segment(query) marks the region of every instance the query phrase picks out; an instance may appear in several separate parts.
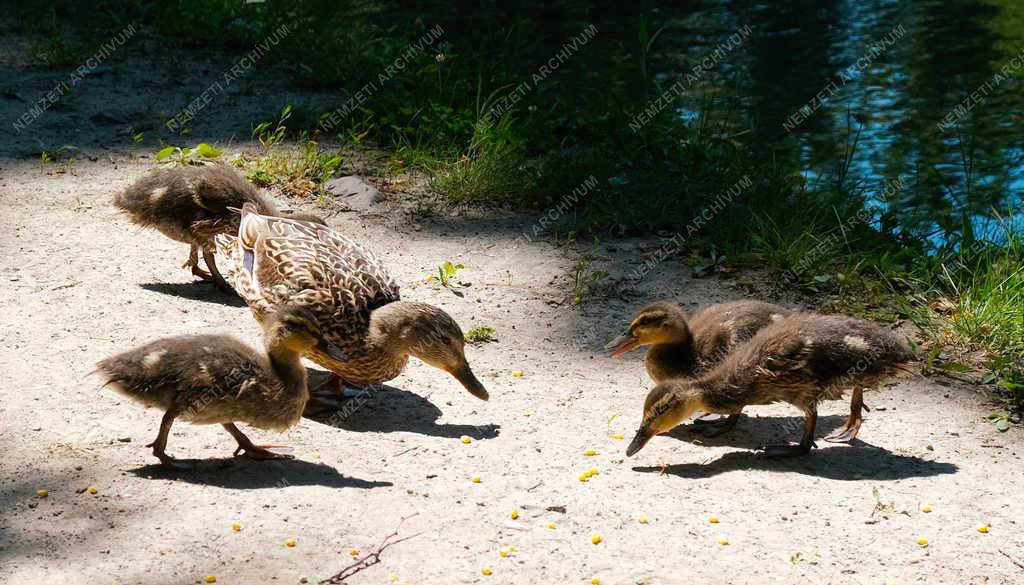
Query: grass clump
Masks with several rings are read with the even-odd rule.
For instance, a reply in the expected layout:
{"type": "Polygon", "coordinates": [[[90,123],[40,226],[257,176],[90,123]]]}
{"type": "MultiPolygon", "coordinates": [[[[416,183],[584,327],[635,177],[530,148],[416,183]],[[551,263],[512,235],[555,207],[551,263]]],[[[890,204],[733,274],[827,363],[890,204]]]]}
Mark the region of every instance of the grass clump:
{"type": "Polygon", "coordinates": [[[487,326],[475,326],[467,330],[464,335],[466,341],[474,344],[478,344],[496,341],[496,331],[493,327],[487,326]]]}

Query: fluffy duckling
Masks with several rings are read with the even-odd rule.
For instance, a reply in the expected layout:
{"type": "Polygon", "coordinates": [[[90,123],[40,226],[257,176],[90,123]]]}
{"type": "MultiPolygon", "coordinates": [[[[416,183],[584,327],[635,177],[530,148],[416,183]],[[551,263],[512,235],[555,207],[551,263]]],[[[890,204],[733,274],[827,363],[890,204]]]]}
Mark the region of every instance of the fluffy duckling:
{"type": "Polygon", "coordinates": [[[198,425],[220,423],[238,442],[235,456],[240,452],[253,459],[277,459],[290,457],[253,444],[235,425],[236,421],[264,429],[283,430],[299,422],[308,399],[306,371],[299,357],[318,342],[321,332],[316,319],[309,310],[298,306],[283,307],[264,322],[266,352],[265,356],[232,337],[220,335],[187,335],[157,340],[132,350],[110,357],[98,363],[97,369],[117,391],[147,406],[165,410],[156,440],[148,445],[166,468],[187,469],[164,451],[172,422],[178,417],[198,425]]]}
{"type": "MultiPolygon", "coordinates": [[[[155,228],[168,237],[190,245],[190,254],[183,266],[202,279],[211,280],[223,291],[232,290],[216,267],[212,237],[219,233],[236,233],[238,228],[239,214],[231,208],[240,209],[246,201],[253,203],[265,214],[277,216],[281,215],[272,199],[232,169],[221,165],[205,165],[159,169],[144,176],[115,196],[114,205],[129,216],[132,221],[142,226],[155,228]],[[198,267],[198,254],[201,249],[209,273],[198,267]]],[[[285,216],[325,224],[321,218],[311,214],[294,214],[285,216]]]]}
{"type": "MultiPolygon", "coordinates": [[[[792,314],[791,310],[781,306],[756,300],[743,300],[727,302],[704,307],[691,317],[675,302],[661,300],[650,303],[636,315],[624,333],[606,345],[612,357],[617,357],[642,346],[650,346],[645,356],[645,368],[654,382],[662,382],[672,378],[692,378],[716,365],[739,343],[748,340],[763,328],[792,314]]],[[[707,436],[715,436],[731,430],[739,419],[739,413],[734,413],[718,424],[706,426],[703,432],[707,436]]],[[[706,422],[700,414],[697,422],[706,422]]]]}
{"type": "Polygon", "coordinates": [[[806,418],[804,434],[797,445],[770,445],[765,451],[769,457],[804,455],[812,448],[817,415],[817,404],[824,400],[841,398],[844,389],[855,387],[850,416],[845,425],[826,439],[834,441],[850,440],[856,435],[861,423],[861,388],[874,385],[899,370],[913,355],[907,344],[895,335],[874,324],[842,316],[795,314],[764,328],[748,341],[741,344],[721,363],[697,379],[674,379],[660,383],[651,390],[645,401],[643,422],[627,450],[628,457],[634,455],[655,435],[667,432],[698,410],[723,414],[737,414],[745,405],[787,402],[803,411],[806,418]]]}

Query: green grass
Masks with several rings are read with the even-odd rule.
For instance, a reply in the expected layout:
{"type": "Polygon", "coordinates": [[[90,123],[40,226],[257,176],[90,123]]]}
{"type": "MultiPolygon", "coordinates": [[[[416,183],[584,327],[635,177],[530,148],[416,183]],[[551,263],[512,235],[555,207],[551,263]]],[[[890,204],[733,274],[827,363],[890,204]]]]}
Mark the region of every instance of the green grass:
{"type": "Polygon", "coordinates": [[[493,327],[485,326],[475,326],[467,330],[464,335],[465,339],[467,342],[476,344],[496,341],[496,331],[493,327]]]}

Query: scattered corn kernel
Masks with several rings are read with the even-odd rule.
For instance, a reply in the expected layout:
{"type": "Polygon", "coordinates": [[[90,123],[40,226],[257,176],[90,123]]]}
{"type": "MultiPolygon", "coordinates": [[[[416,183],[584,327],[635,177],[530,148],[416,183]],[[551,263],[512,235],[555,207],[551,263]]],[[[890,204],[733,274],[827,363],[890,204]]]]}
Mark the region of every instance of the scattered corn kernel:
{"type": "Polygon", "coordinates": [[[712,516],[708,518],[708,522],[714,524],[720,523],[719,522],[719,520],[717,516],[712,516]]]}
{"type": "Polygon", "coordinates": [[[89,486],[87,489],[87,490],[90,494],[94,494],[94,495],[98,493],[98,489],[94,486],[89,486]]]}
{"type": "Polygon", "coordinates": [[[499,552],[499,555],[504,558],[509,556],[509,551],[504,549],[499,552]]]}
{"type": "Polygon", "coordinates": [[[599,474],[598,470],[594,468],[590,469],[585,472],[588,477],[591,477],[599,474]]]}
{"type": "Polygon", "coordinates": [[[585,473],[578,476],[579,481],[583,482],[587,482],[589,476],[585,473]]]}
{"type": "Polygon", "coordinates": [[[931,506],[927,505],[925,505],[921,507],[921,512],[926,513],[930,513],[932,510],[931,506]]]}
{"type": "Polygon", "coordinates": [[[287,547],[295,547],[296,545],[296,540],[294,539],[286,539],[285,543],[287,547]]]}
{"type": "Polygon", "coordinates": [[[481,571],[483,575],[490,575],[492,574],[492,570],[488,568],[483,568],[481,571]]]}
{"type": "Polygon", "coordinates": [[[528,412],[524,412],[523,415],[524,417],[528,417],[532,415],[528,412]]]}
{"type": "Polygon", "coordinates": [[[515,520],[519,518],[519,514],[518,511],[514,511],[516,510],[512,511],[511,516],[512,519],[515,520]]]}
{"type": "Polygon", "coordinates": [[[359,550],[357,549],[350,549],[349,554],[353,556],[357,556],[359,554],[359,550]]]}
{"type": "Polygon", "coordinates": [[[466,444],[470,444],[472,441],[471,437],[463,435],[461,438],[462,443],[466,444]]]}
{"type": "Polygon", "coordinates": [[[242,528],[240,524],[236,523],[235,523],[231,525],[232,530],[236,532],[240,532],[242,528]]]}
{"type": "Polygon", "coordinates": [[[525,374],[524,373],[523,371],[515,370],[517,371],[514,371],[510,374],[514,377],[521,377],[525,374]]]}
{"type": "Polygon", "coordinates": [[[479,476],[475,476],[472,478],[472,482],[475,483],[481,483],[482,481],[481,477],[479,476]]]}
{"type": "Polygon", "coordinates": [[[602,539],[600,535],[594,535],[596,536],[592,536],[591,541],[595,545],[601,543],[602,539]]]}
{"type": "Polygon", "coordinates": [[[596,450],[592,449],[587,449],[589,450],[584,451],[584,455],[587,456],[593,456],[597,454],[596,450]]]}
{"type": "Polygon", "coordinates": [[[590,583],[593,585],[600,585],[601,582],[599,578],[595,577],[591,579],[590,583]]]}
{"type": "Polygon", "coordinates": [[[640,516],[637,521],[641,524],[648,524],[649,520],[644,516],[640,516]]]}
{"type": "Polygon", "coordinates": [[[389,581],[393,582],[397,582],[399,579],[398,575],[393,573],[389,574],[389,581]]]}
{"type": "Polygon", "coordinates": [[[48,495],[48,490],[44,489],[39,489],[37,492],[37,496],[40,498],[46,498],[48,495]]]}
{"type": "Polygon", "coordinates": [[[977,528],[977,531],[981,533],[988,533],[989,531],[989,525],[986,523],[982,523],[984,524],[980,524],[977,528]]]}
{"type": "Polygon", "coordinates": [[[516,551],[516,547],[514,545],[510,545],[509,547],[509,551],[511,552],[515,552],[516,551]]]}
{"type": "Polygon", "coordinates": [[[729,543],[728,539],[723,535],[724,536],[719,536],[718,541],[717,539],[718,544],[723,545],[728,545],[729,543]]]}
{"type": "Polygon", "coordinates": [[[215,583],[217,580],[216,576],[211,574],[212,575],[206,575],[204,579],[205,583],[215,583]]]}
{"type": "Polygon", "coordinates": [[[549,529],[555,529],[556,526],[555,523],[549,523],[548,526],[549,529]]]}
{"type": "Polygon", "coordinates": [[[314,453],[314,458],[319,459],[321,458],[321,454],[319,453],[314,453]]]}
{"type": "Polygon", "coordinates": [[[624,435],[622,434],[617,434],[613,435],[613,438],[616,439],[620,440],[624,438],[624,435]]]}
{"type": "Polygon", "coordinates": [[[928,546],[929,542],[926,538],[920,538],[917,540],[917,544],[921,546],[928,546]]]}

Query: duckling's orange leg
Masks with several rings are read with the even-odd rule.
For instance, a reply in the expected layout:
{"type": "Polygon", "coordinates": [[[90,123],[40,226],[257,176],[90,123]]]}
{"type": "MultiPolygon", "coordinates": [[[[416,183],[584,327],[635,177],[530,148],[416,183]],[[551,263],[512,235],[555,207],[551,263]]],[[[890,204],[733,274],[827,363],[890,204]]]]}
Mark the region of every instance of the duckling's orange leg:
{"type": "Polygon", "coordinates": [[[198,267],[198,245],[192,242],[190,249],[190,253],[188,258],[181,268],[190,268],[193,275],[197,276],[205,280],[209,280],[212,278],[210,274],[198,267]]]}
{"type": "Polygon", "coordinates": [[[178,409],[169,409],[163,416],[157,438],[145,447],[152,447],[153,455],[157,457],[165,468],[176,470],[186,470],[191,469],[191,465],[176,461],[174,457],[165,452],[168,435],[174,420],[179,413],[178,409]]]}
{"type": "Polygon", "coordinates": [[[835,430],[823,439],[829,442],[842,443],[851,441],[858,435],[862,422],[862,409],[870,412],[870,409],[863,403],[863,390],[859,387],[854,389],[851,397],[850,414],[845,424],[841,427],[835,430]]]}
{"type": "Polygon", "coordinates": [[[799,444],[771,445],[765,447],[766,456],[770,458],[793,457],[807,454],[815,446],[814,441],[814,434],[817,418],[816,406],[812,406],[805,411],[805,429],[799,444]]]}
{"type": "Polygon", "coordinates": [[[269,448],[278,447],[282,447],[279,445],[264,445],[258,446],[252,443],[250,439],[232,423],[222,423],[222,426],[234,437],[238,444],[238,447],[233,454],[235,456],[244,451],[244,455],[250,458],[260,460],[283,459],[294,459],[292,455],[277,453],[269,450],[269,448]]]}
{"type": "Polygon", "coordinates": [[[235,290],[228,284],[220,273],[216,265],[215,257],[213,251],[205,247],[203,249],[203,258],[210,272],[209,276],[221,291],[234,294],[235,290]]]}

